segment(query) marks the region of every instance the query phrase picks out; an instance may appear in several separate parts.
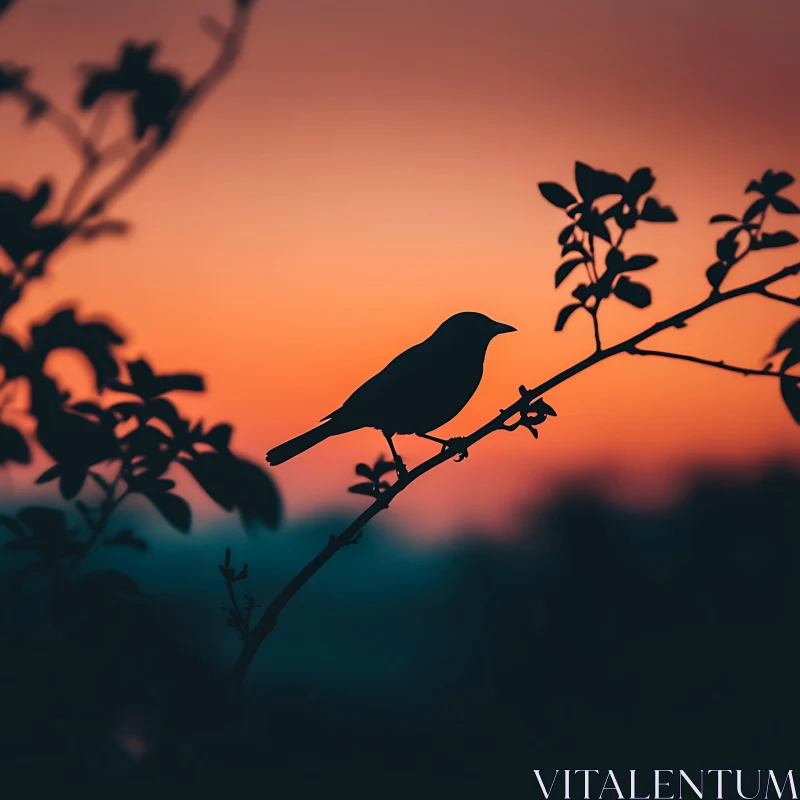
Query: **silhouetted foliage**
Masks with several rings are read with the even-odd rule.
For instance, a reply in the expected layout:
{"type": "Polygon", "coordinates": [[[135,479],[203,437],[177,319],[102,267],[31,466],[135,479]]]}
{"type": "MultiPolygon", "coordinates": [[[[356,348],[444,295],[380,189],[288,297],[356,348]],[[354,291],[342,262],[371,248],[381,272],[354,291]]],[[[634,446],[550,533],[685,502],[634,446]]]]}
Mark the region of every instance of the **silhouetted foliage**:
{"type": "Polygon", "coordinates": [[[388,473],[396,471],[394,462],[387,462],[382,455],[375,463],[373,467],[363,463],[359,463],[355,469],[356,474],[366,479],[366,482],[355,484],[349,487],[348,491],[352,493],[366,495],[375,498],[379,497],[381,493],[389,488],[389,484],[382,480],[382,476],[388,473]]]}
{"type": "MultiPolygon", "coordinates": [[[[118,349],[125,343],[112,322],[81,318],[73,307],[56,310],[21,337],[0,328],[0,463],[29,463],[38,450],[54,462],[36,480],[37,485],[57,481],[61,498],[73,502],[81,523],[77,526],[62,508],[37,503],[0,517],[6,552],[28,557],[14,575],[18,587],[23,576],[49,575],[53,596],[50,622],[63,632],[78,630],[92,638],[107,628],[124,628],[142,594],[132,579],[119,570],[78,571],[86,555],[97,544],[138,553],[147,552],[147,542],[128,527],[110,532],[114,512],[128,498],[144,498],[175,531],[190,532],[193,512],[171,475],[176,465],[182,466],[200,488],[227,512],[237,511],[245,528],[277,527],[282,507],[275,484],[260,466],[238,455],[231,449],[232,426],[226,422],[210,426],[185,418],[174,396],[176,392],[204,392],[204,380],[196,374],[159,374],[146,359],[123,362],[118,349]],[[49,371],[50,354],[64,349],[79,353],[92,369],[97,396],[75,402],[49,371]],[[20,395],[29,398],[25,407],[17,400],[20,395]]],[[[153,63],[160,43],[123,42],[115,65],[84,67],[84,82],[78,93],[78,118],[64,112],[34,88],[31,69],[6,62],[0,64],[0,100],[12,99],[24,106],[26,123],[50,122],[73,148],[82,163],[79,175],[59,200],[52,179],[43,178],[31,188],[0,186],[0,326],[4,326],[6,313],[23,299],[30,284],[44,275],[53,257],[67,240],[88,242],[100,237],[125,235],[130,223],[107,215],[111,205],[169,143],[189,112],[234,65],[248,22],[250,4],[233,2],[231,25],[217,24],[219,53],[207,71],[192,83],[153,63]],[[119,110],[128,117],[130,134],[117,141],[102,142],[108,117],[119,110]],[[88,187],[107,166],[122,161],[122,167],[91,194],[88,187]]],[[[0,3],[1,15],[12,3],[0,3]]]]}
{"type": "Polygon", "coordinates": [[[575,178],[580,200],[558,183],[546,182],[539,184],[539,189],[546,200],[565,211],[573,221],[560,232],[558,242],[562,247],[561,256],[574,255],[557,268],[555,276],[556,289],[577,267],[584,266],[588,283],[580,283],[571,293],[578,302],[561,308],[554,329],[561,332],[573,312],[583,307],[591,316],[596,329],[596,344],[600,347],[597,317],[601,302],[612,295],[637,308],[645,308],[651,304],[650,288],[622,274],[647,269],[659,260],[653,255],[634,255],[626,257],[620,246],[627,232],[634,229],[638,222],[674,222],[678,219],[670,207],[661,205],[654,197],[646,194],[653,188],[655,180],[649,168],[637,169],[627,181],[619,174],[595,169],[582,162],[575,162],[575,178]],[[598,266],[599,256],[595,238],[603,239],[609,246],[604,259],[605,270],[601,272],[598,266]],[[603,210],[596,203],[597,199],[613,197],[613,202],[607,201],[603,210]],[[618,230],[613,239],[609,226],[613,222],[618,230]]]}
{"type": "Polygon", "coordinates": [[[582,264],[588,280],[572,290],[576,301],[560,309],[555,328],[560,332],[576,310],[583,308],[592,318],[595,352],[530,390],[521,385],[519,399],[469,436],[443,440],[429,434],[455,414],[469,398],[464,395],[464,365],[469,362],[471,332],[465,328],[449,341],[443,331],[456,320],[482,316],[468,313],[452,317],[426,341],[404,353],[354,393],[350,399],[322,425],[269,451],[267,461],[276,465],[294,457],[332,435],[368,426],[383,430],[392,452],[398,477],[391,485],[366,464],[359,464],[355,471],[368,481],[351,486],[348,491],[372,497],[374,502],[337,536],[331,536],[327,545],[284,587],[252,629],[232,674],[235,682],[241,681],[262,641],[274,630],[277,616],[299,589],[341,548],[363,534],[363,528],[415,480],[453,456],[462,461],[471,445],[497,430],[512,431],[524,426],[537,438],[537,425],[556,413],[543,399],[544,393],[606,359],[623,353],[685,361],[743,375],[779,377],[782,396],[793,418],[800,423],[800,377],[786,370],[800,361],[795,325],[783,334],[774,353],[790,350],[780,371],[773,371],[771,362],[761,369],[742,367],[687,354],[644,348],[640,344],[666,329],[686,327],[687,321],[719,304],[747,295],[759,295],[776,302],[800,307],[800,300],[773,292],[770,287],[785,278],[800,274],[800,263],[787,266],[766,277],[724,292],[719,287],[731,268],[751,252],[796,243],[796,236],[786,231],[767,233],[762,230],[768,207],[789,215],[800,211],[792,201],[777,194],[794,181],[788,173],[767,170],[760,181],[751,181],[746,190],[760,195],[740,220],[728,214],[715,214],[710,221],[738,223],[717,241],[718,262],[707,271],[712,290],[707,298],[656,323],[621,342],[603,348],[597,314],[603,300],[613,296],[640,310],[652,305],[651,288],[628,276],[656,265],[658,258],[649,254],[628,254],[621,248],[625,235],[641,222],[669,223],[678,221],[675,212],[650,193],[656,181],[650,168],[636,169],[629,179],[576,161],[575,176],[577,195],[556,182],[539,183],[544,200],[565,211],[571,221],[558,235],[562,257],[572,255],[556,269],[555,283],[557,288],[582,264]],[[442,444],[442,451],[409,472],[396,450],[392,438],[395,433],[414,433],[442,444]],[[420,421],[405,425],[409,407],[414,409],[420,421]],[[607,243],[602,269],[597,240],[607,243]],[[425,409],[419,410],[420,386],[427,392],[425,409]],[[406,416],[392,409],[397,402],[406,416]],[[742,244],[737,238],[741,232],[748,240],[742,244]],[[415,386],[408,395],[407,382],[415,386]],[[450,376],[442,386],[442,375],[450,376]],[[337,415],[344,424],[337,427],[337,415]]]}
{"type": "Polygon", "coordinates": [[[244,564],[240,571],[231,566],[231,549],[226,547],[224,565],[219,565],[218,568],[225,581],[231,605],[220,610],[227,612],[226,625],[235,629],[239,635],[239,639],[244,643],[250,635],[250,620],[255,609],[259,607],[255,602],[254,598],[247,593],[243,593],[246,603],[242,608],[236,596],[236,588],[234,584],[248,578],[248,565],[244,564]]]}
{"type": "MultiPolygon", "coordinates": [[[[9,552],[35,556],[19,573],[47,573],[54,587],[51,616],[64,639],[48,645],[47,658],[19,656],[22,670],[39,667],[30,684],[55,685],[77,704],[64,718],[88,716],[84,701],[99,698],[98,708],[166,707],[187,726],[210,711],[196,699],[227,695],[195,675],[198,661],[179,655],[175,632],[163,624],[132,578],[115,568],[74,575],[95,543],[146,553],[148,543],[127,527],[107,537],[111,516],[125,498],[140,495],[177,531],[190,531],[192,511],[168,473],[178,463],[223,510],[238,512],[244,525],[277,525],[281,507],[275,486],[261,467],[232,453],[230,424],[205,425],[183,417],[171,393],[204,391],[203,379],[193,374],[159,374],[144,358],[122,364],[117,353],[123,339],[108,322],[78,320],[75,309],[61,309],[31,330],[25,342],[0,332],[1,391],[26,383],[34,440],[6,420],[0,421],[0,464],[30,462],[32,443],[54,460],[36,483],[57,481],[62,498],[73,501],[84,525],[77,528],[63,510],[34,504],[0,517],[9,552]],[[94,370],[97,398],[74,403],[44,368],[50,353],[64,348],[81,352],[94,370]],[[75,661],[62,677],[48,670],[64,656],[75,661]],[[190,702],[176,703],[170,695],[187,680],[190,702]],[[110,682],[105,697],[91,682],[110,682]]],[[[654,704],[661,696],[621,677],[625,664],[659,661],[661,641],[640,641],[647,624],[666,636],[682,635],[681,647],[696,647],[698,618],[724,643],[728,628],[714,629],[719,620],[746,634],[744,622],[774,621],[792,586],[789,556],[796,554],[782,527],[763,538],[760,526],[775,522],[774,511],[715,486],[703,487],[669,523],[676,538],[668,544],[667,581],[623,535],[624,518],[597,497],[575,496],[550,514],[552,580],[532,581],[532,559],[518,559],[524,575],[503,557],[475,559],[458,605],[458,620],[475,637],[466,672],[471,680],[487,679],[496,707],[457,723],[473,723],[471,735],[503,736],[516,759],[527,744],[561,758],[584,732],[597,755],[608,744],[603,725],[616,706],[642,724],[641,694],[654,704]],[[544,638],[559,650],[551,659],[533,644],[544,638]],[[756,588],[749,606],[740,599],[746,579],[756,588]]],[[[270,451],[270,463],[281,463],[332,435],[372,426],[385,433],[395,461],[358,465],[355,473],[366,480],[349,488],[375,501],[325,547],[252,619],[257,605],[248,593],[240,605],[235,586],[248,577],[248,566],[232,567],[230,547],[219,569],[228,590],[227,625],[237,631],[243,647],[229,682],[240,683],[258,649],[296,593],[340,548],[360,542],[365,526],[416,479],[449,459],[463,460],[473,444],[493,432],[526,428],[536,439],[539,425],[556,412],[542,396],[605,358],[624,353],[676,359],[743,374],[777,377],[787,409],[800,424],[799,378],[788,370],[800,362],[799,321],[780,336],[772,355],[787,353],[779,370],[745,368],[688,355],[641,348],[642,342],[723,302],[751,294],[798,307],[800,300],[772,292],[771,284],[800,272],[800,263],[734,289],[721,289],[733,267],[752,251],[786,247],[799,241],[789,230],[763,231],[766,213],[800,214],[794,202],[780,193],[794,181],[788,173],[768,171],[745,190],[758,195],[741,217],[717,213],[710,222],[734,225],[716,243],[716,261],[707,271],[710,296],[619,343],[603,348],[597,319],[601,303],[612,296],[640,310],[652,305],[651,288],[631,276],[657,264],[657,256],[625,252],[622,240],[641,223],[677,222],[675,212],[650,193],[656,180],[648,167],[627,178],[577,162],[574,193],[557,183],[540,183],[541,195],[570,218],[557,237],[564,262],[556,270],[556,288],[583,266],[587,277],[557,316],[556,331],[581,307],[590,314],[594,326],[595,352],[532,389],[520,386],[520,397],[471,435],[441,441],[429,433],[459,412],[476,387],[463,376],[479,375],[489,337],[486,327],[472,351],[466,346],[476,328],[460,327],[448,347],[422,358],[417,347],[402,354],[409,373],[394,372],[395,360],[317,428],[270,451]],[[442,444],[441,452],[409,471],[393,446],[395,434],[418,434],[442,444]],[[409,403],[409,386],[435,386],[422,403],[409,403]],[[382,478],[394,469],[399,477],[392,484],[382,478]]],[[[95,135],[33,88],[29,68],[0,63],[0,95],[23,104],[26,123],[51,122],[77,151],[83,168],[56,211],[54,183],[45,177],[31,188],[3,187],[0,191],[0,247],[7,258],[0,268],[0,323],[65,242],[125,234],[129,222],[107,216],[111,204],[173,139],[187,112],[230,67],[240,44],[252,0],[235,0],[231,26],[203,17],[203,30],[220,45],[220,55],[195,83],[154,63],[159,43],[124,42],[114,64],[87,66],[78,95],[79,110],[100,119],[123,102],[130,134],[104,147],[95,135]],[[88,187],[103,166],[123,158],[126,163],[117,176],[87,199],[88,187]]],[[[656,664],[651,671],[678,696],[699,688],[656,664]]],[[[796,497],[796,480],[767,484],[763,495],[785,510],[785,494],[796,497]]],[[[456,695],[466,709],[473,694],[456,695]]],[[[11,717],[16,736],[23,713],[11,717]]],[[[52,736],[60,747],[68,742],[63,733],[52,736]]]]}
{"type": "Polygon", "coordinates": [[[122,45],[117,65],[113,68],[87,67],[87,81],[80,94],[79,104],[82,109],[90,109],[100,100],[109,95],[130,95],[135,140],[142,140],[149,129],[154,128],[162,141],[167,139],[174,126],[173,116],[179,107],[183,92],[182,81],[177,74],[152,68],[151,62],[159,48],[158,41],[140,45],[129,41],[122,45]]]}

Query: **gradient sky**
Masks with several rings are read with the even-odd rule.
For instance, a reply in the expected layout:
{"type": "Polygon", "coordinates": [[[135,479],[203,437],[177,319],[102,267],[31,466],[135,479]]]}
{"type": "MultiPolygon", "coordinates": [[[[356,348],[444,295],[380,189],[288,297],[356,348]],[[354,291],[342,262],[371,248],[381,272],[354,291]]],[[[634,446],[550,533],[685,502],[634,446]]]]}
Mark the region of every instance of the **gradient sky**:
{"type": "MultiPolygon", "coordinates": [[[[617,339],[702,298],[718,232],[706,224],[714,212],[742,213],[746,183],[769,167],[800,173],[800,61],[796,56],[800,11],[798,0],[619,0],[568,2],[519,0],[260,0],[241,65],[195,117],[179,142],[114,209],[136,226],[131,237],[67,249],[9,320],[18,329],[64,301],[79,300],[83,313],[110,312],[129,339],[128,356],[147,355],[161,371],[196,370],[207,376],[208,393],[183,405],[208,420],[226,419],[236,424],[235,446],[256,460],[277,443],[310,427],[402,349],[426,337],[447,315],[475,309],[520,329],[490,346],[484,382],[470,405],[442,433],[466,434],[513,400],[519,383],[533,385],[584,356],[592,345],[590,322],[576,316],[562,333],[552,331],[555,318],[572,287],[552,288],[562,214],[541,199],[536,182],[556,179],[571,187],[575,159],[628,175],[638,166],[651,166],[657,178],[654,194],[677,210],[679,224],[645,227],[630,237],[629,247],[659,255],[660,263],[646,274],[655,300],[645,312],[609,302],[602,316],[605,341],[617,339]]],[[[389,516],[416,534],[442,534],[456,526],[505,526],[523,498],[549,490],[562,475],[599,470],[617,494],[636,502],[662,498],[686,468],[709,463],[751,465],[776,454],[800,456],[800,435],[771,380],[728,375],[688,364],[619,357],[569,382],[547,397],[560,415],[543,426],[538,443],[525,433],[494,435],[475,447],[467,461],[438,468],[397,500],[389,516]]],[[[201,13],[227,14],[223,0],[21,0],[0,28],[2,57],[36,66],[36,84],[66,105],[76,96],[76,63],[110,61],[123,38],[164,39],[160,61],[194,74],[213,56],[214,44],[196,25],[201,13]]],[[[356,460],[372,460],[386,448],[380,433],[368,431],[337,438],[274,471],[293,519],[333,504],[358,509],[364,500],[344,495],[356,460]]],[[[710,312],[686,329],[662,335],[657,345],[758,366],[777,335],[797,314],[756,298],[710,312]]],[[[50,128],[22,129],[18,108],[0,104],[2,178],[30,187],[44,173],[68,181],[78,165],[50,128]]],[[[778,264],[800,260],[800,247],[746,261],[738,273],[748,279],[778,264]]],[[[401,451],[411,463],[435,451],[434,444],[401,439],[401,451]]],[[[88,390],[88,381],[73,369],[67,377],[78,393],[88,390]]],[[[782,224],[797,231],[796,219],[783,217],[782,224]]]]}

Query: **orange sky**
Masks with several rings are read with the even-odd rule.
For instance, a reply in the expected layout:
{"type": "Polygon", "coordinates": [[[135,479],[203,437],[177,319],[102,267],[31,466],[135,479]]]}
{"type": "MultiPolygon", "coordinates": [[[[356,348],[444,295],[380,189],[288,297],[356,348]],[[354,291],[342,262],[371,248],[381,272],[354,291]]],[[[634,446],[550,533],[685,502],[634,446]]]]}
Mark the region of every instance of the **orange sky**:
{"type": "MultiPolygon", "coordinates": [[[[647,276],[655,301],[645,312],[608,302],[601,319],[610,342],[696,301],[708,290],[704,277],[718,232],[706,224],[712,212],[742,212],[746,182],[771,167],[800,174],[800,62],[792,55],[800,22],[797,0],[764,0],[756,6],[736,0],[583,0],[571,3],[516,0],[261,0],[241,66],[198,113],[180,141],[115,208],[136,225],[130,238],[66,249],[46,280],[35,286],[9,321],[17,328],[61,302],[77,299],[85,313],[110,311],[128,336],[130,357],[146,354],[163,371],[195,369],[206,375],[209,392],[183,406],[206,419],[228,419],[236,425],[235,446],[253,458],[314,424],[399,351],[427,336],[444,318],[459,310],[479,310],[520,329],[490,346],[483,385],[465,411],[442,432],[467,433],[514,399],[519,383],[533,385],[582,357],[591,346],[590,324],[576,316],[559,335],[552,326],[572,287],[552,288],[562,214],[541,199],[536,182],[555,179],[571,186],[575,159],[628,175],[638,166],[651,166],[657,178],[655,193],[678,212],[679,224],[646,227],[630,236],[630,246],[661,258],[647,276]]],[[[418,532],[441,532],[461,523],[501,525],[532,486],[545,490],[559,474],[591,468],[622,468],[617,488],[630,498],[649,498],[669,487],[677,469],[700,460],[747,464],[777,453],[800,455],[800,436],[770,380],[727,375],[691,365],[620,357],[566,384],[547,398],[559,412],[535,442],[525,433],[494,436],[476,446],[467,462],[442,466],[398,499],[390,515],[418,532]]],[[[165,39],[160,61],[196,73],[213,54],[213,44],[196,26],[200,13],[227,14],[223,0],[22,0],[0,28],[3,58],[35,65],[38,86],[66,104],[75,96],[77,62],[109,61],[123,37],[165,39]]],[[[682,331],[665,334],[657,344],[748,365],[756,365],[794,315],[791,308],[748,299],[712,312],[682,331]]],[[[368,431],[337,438],[274,470],[292,519],[333,503],[358,509],[364,501],[343,495],[356,460],[371,460],[386,449],[380,433],[368,431]]],[[[2,176],[30,187],[43,173],[67,180],[78,165],[49,128],[22,129],[18,108],[0,104],[2,176]]],[[[436,445],[400,439],[407,462],[424,457],[436,445]]],[[[739,273],[750,278],[778,263],[764,255],[745,262],[739,273]]],[[[800,260],[800,246],[784,251],[784,263],[800,260]]]]}

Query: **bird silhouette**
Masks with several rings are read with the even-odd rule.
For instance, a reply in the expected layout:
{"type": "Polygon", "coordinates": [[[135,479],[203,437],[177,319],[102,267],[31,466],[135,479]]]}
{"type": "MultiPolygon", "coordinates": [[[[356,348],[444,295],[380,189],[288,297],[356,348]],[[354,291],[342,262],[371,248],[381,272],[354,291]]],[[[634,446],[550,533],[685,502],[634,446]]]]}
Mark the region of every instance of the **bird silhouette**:
{"type": "Polygon", "coordinates": [[[330,437],[362,428],[374,428],[382,432],[388,443],[400,475],[406,470],[394,445],[392,436],[414,434],[447,446],[448,441],[430,435],[430,431],[436,430],[458,414],[474,394],[482,378],[484,360],[489,343],[496,335],[517,330],[511,326],[497,322],[482,314],[474,312],[461,312],[447,319],[427,339],[403,352],[355,391],[340,408],[323,418],[321,425],[270,450],[266,457],[269,464],[278,465],[302,453],[330,437]]]}

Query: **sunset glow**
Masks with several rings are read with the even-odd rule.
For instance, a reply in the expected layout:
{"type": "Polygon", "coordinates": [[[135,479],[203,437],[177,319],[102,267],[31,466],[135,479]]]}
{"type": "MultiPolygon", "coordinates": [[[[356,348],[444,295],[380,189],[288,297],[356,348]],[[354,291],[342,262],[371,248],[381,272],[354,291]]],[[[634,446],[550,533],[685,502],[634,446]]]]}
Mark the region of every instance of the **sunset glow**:
{"type": "MultiPolygon", "coordinates": [[[[604,341],[615,341],[704,298],[718,230],[707,224],[712,213],[744,211],[746,184],[770,167],[800,174],[800,63],[794,55],[800,8],[794,0],[763,2],[757,16],[743,0],[619,0],[545,4],[531,0],[340,0],[270,0],[257,8],[242,62],[226,84],[200,109],[187,131],[113,211],[134,225],[130,237],[68,247],[8,319],[17,332],[58,305],[76,301],[83,316],[109,316],[127,337],[126,356],[147,358],[164,372],[196,371],[206,376],[207,394],[181,399],[187,414],[234,423],[237,450],[260,462],[267,449],[310,428],[399,352],[429,335],[442,320],[459,310],[478,310],[519,330],[490,344],[482,386],[465,410],[441,431],[443,436],[469,433],[516,399],[519,384],[535,385],[591,352],[591,323],[577,314],[560,334],[552,328],[577,279],[553,289],[563,215],[540,197],[538,181],[558,181],[572,189],[575,160],[627,175],[649,165],[657,178],[654,194],[677,211],[678,225],[648,226],[630,236],[630,252],[654,253],[660,262],[646,274],[655,301],[646,311],[610,301],[600,314],[604,341]]],[[[546,396],[558,412],[534,440],[525,432],[493,435],[475,447],[466,461],[441,466],[402,495],[386,518],[416,537],[482,527],[502,533],[529,500],[550,492],[562,477],[599,470],[615,495],[632,503],[661,501],[690,469],[709,464],[751,466],[772,457],[800,458],[800,434],[771,379],[730,375],[689,364],[618,355],[546,396]]],[[[9,14],[0,31],[4,59],[34,66],[37,85],[69,107],[79,86],[75,63],[111,61],[122,39],[164,39],[159,61],[194,74],[211,58],[214,45],[196,25],[201,13],[226,13],[227,2],[140,0],[134,7],[111,0],[29,0],[9,14]]],[[[357,461],[371,461],[388,448],[378,431],[362,431],[335,438],[271,471],[283,494],[290,521],[329,507],[361,508],[365,499],[346,494],[357,461]]],[[[748,297],[711,311],[683,330],[664,333],[653,345],[757,368],[797,311],[748,297]]],[[[0,167],[6,180],[30,188],[46,174],[63,190],[79,165],[51,128],[22,126],[18,107],[2,103],[0,167]]],[[[739,281],[800,260],[800,245],[772,254],[755,254],[741,265],[739,281]]],[[[433,442],[398,439],[405,462],[414,463],[437,451],[433,442]]],[[[66,358],[59,372],[77,395],[91,388],[80,367],[66,358]]],[[[779,224],[800,234],[796,217],[783,217],[779,224]]],[[[797,297],[800,282],[778,288],[797,297]]],[[[785,193],[800,203],[797,184],[785,193]]]]}

